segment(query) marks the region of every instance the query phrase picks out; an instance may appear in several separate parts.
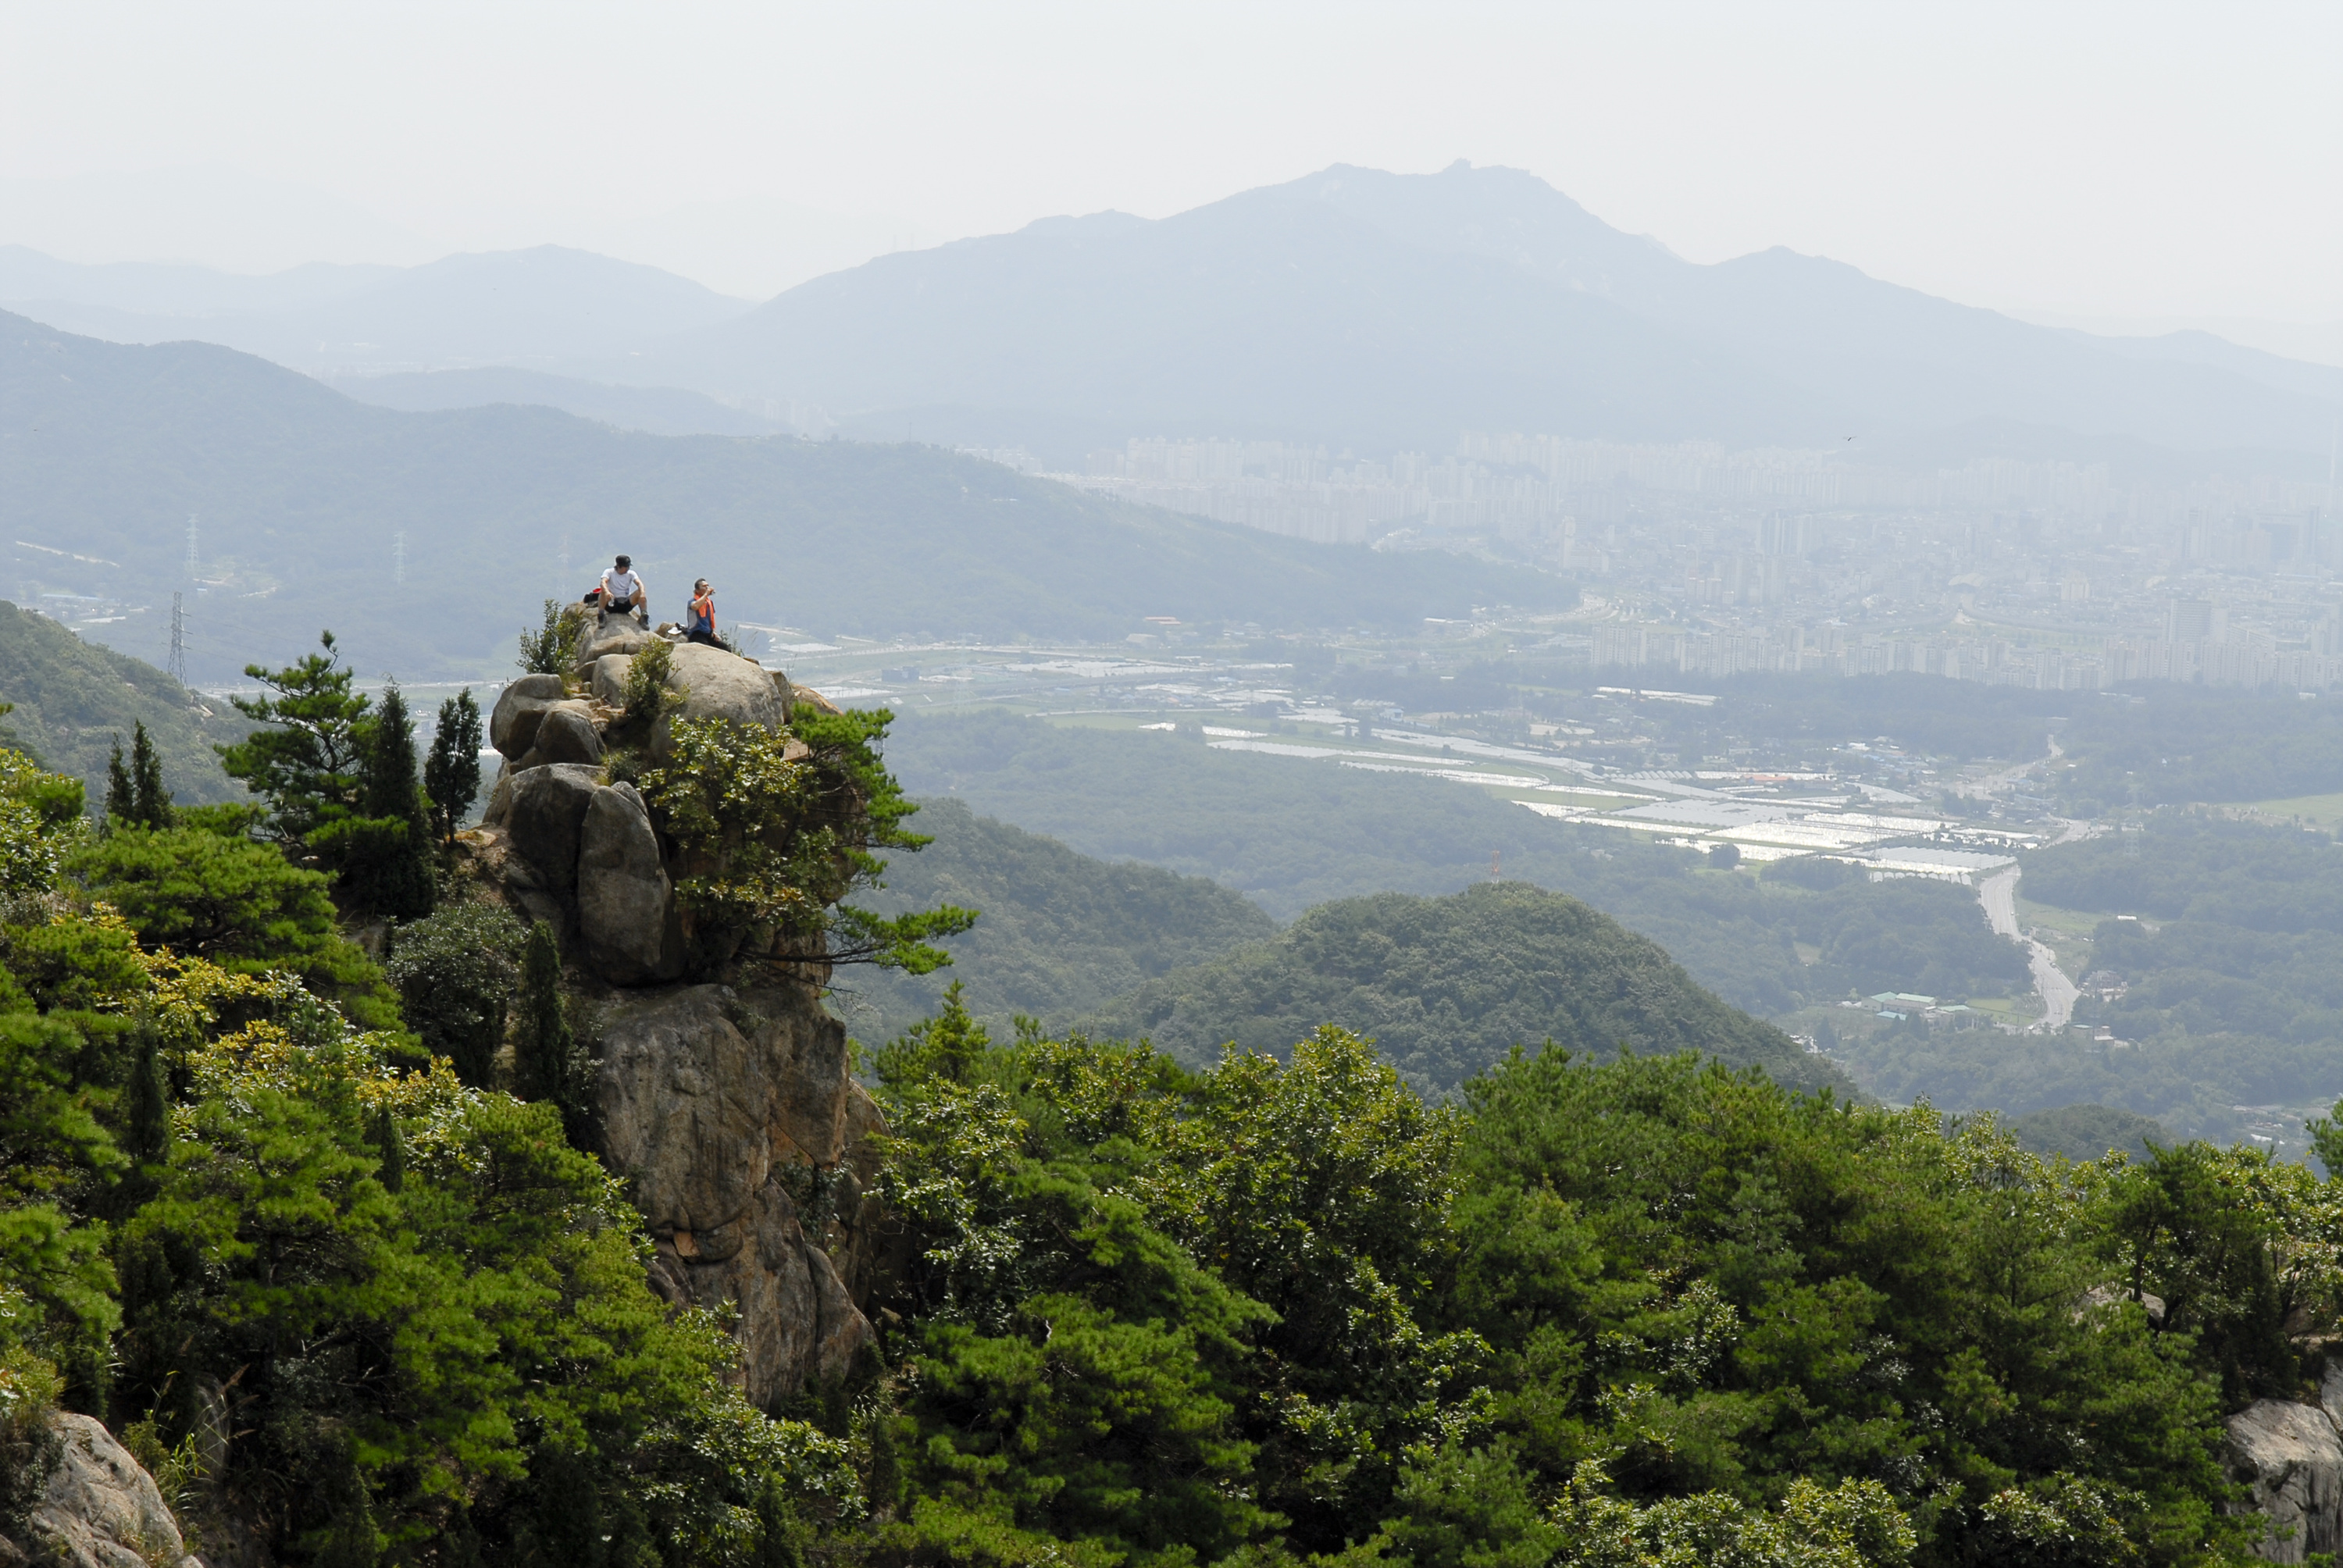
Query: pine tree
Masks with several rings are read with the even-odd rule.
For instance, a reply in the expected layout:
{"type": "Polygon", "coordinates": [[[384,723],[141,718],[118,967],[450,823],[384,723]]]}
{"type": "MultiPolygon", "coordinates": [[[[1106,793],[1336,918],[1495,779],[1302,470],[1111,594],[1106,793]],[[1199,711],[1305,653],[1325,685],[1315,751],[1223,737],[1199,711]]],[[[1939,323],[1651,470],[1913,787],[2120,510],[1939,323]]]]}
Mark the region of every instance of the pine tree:
{"type": "Polygon", "coordinates": [[[118,732],[114,739],[108,767],[108,780],[106,801],[106,818],[108,828],[130,825],[136,817],[135,787],[126,765],[118,732]]]}
{"type": "Polygon", "coordinates": [[[142,720],[135,725],[130,776],[134,816],[142,825],[157,829],[169,828],[175,824],[174,803],[164,780],[160,760],[142,720]]]}
{"type": "Polygon", "coordinates": [[[450,842],[479,789],[483,729],[481,714],[468,687],[456,697],[443,701],[425,769],[424,784],[432,803],[435,826],[442,839],[450,842]]]}
{"type": "Polygon", "coordinates": [[[553,929],[540,920],[533,924],[524,950],[515,1053],[515,1092],[525,1101],[552,1101],[568,1107],[574,1040],[560,988],[560,957],[553,929]]]}
{"type": "Polygon", "coordinates": [[[322,633],[319,651],[279,670],[248,665],[245,671],[272,694],[261,699],[231,698],[233,707],[257,724],[243,742],[217,747],[225,771],[269,802],[268,832],[286,845],[309,848],[338,865],[331,845],[318,842],[318,832],[349,817],[357,789],[368,697],[352,690],[352,672],[340,663],[333,634],[322,633]]]}
{"type": "Polygon", "coordinates": [[[367,910],[397,919],[417,919],[429,912],[435,900],[434,849],[428,801],[417,777],[413,729],[401,692],[389,686],[358,739],[356,816],[332,824],[312,835],[310,842],[338,864],[346,890],[367,910]]]}
{"type": "Polygon", "coordinates": [[[152,1035],[142,1030],[128,1087],[126,1113],[127,1151],[138,1166],[160,1165],[167,1160],[170,1141],[169,1103],[164,1074],[152,1035]]]}
{"type": "Polygon", "coordinates": [[[402,1190],[407,1169],[407,1158],[402,1139],[390,1109],[386,1105],[377,1109],[369,1137],[378,1158],[377,1179],[387,1191],[396,1194],[402,1190]]]}

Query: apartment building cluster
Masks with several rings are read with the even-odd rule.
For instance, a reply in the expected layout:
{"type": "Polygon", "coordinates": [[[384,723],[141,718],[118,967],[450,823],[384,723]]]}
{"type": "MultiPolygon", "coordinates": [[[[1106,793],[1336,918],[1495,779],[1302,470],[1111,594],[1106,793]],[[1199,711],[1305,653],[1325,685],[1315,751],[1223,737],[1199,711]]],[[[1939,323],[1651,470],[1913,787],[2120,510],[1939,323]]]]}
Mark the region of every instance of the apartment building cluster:
{"type": "Polygon", "coordinates": [[[1539,475],[1501,471],[1466,457],[1431,457],[1408,451],[1378,460],[1282,442],[1155,439],[1131,439],[1123,451],[1093,453],[1083,474],[1051,476],[1078,487],[1139,503],[1323,543],[1367,543],[1406,528],[1451,535],[1490,534],[1514,545],[1559,544],[1557,527],[1568,511],[1567,487],[1539,475]]]}

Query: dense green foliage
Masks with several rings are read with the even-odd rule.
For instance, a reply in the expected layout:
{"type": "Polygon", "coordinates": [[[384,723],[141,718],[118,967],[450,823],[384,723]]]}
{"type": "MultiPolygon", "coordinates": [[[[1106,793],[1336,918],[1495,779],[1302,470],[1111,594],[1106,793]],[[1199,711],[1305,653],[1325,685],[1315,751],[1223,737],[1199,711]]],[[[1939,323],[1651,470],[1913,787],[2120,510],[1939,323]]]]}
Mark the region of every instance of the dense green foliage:
{"type": "Polygon", "coordinates": [[[1546,1041],[1605,1058],[1621,1049],[1646,1055],[1703,1050],[1735,1066],[1759,1066],[1786,1084],[1843,1083],[1835,1071],[1774,1029],[1728,1007],[1694,983],[1660,948],[1572,898],[1513,882],[1481,884],[1441,899],[1387,894],[1322,904],[1270,940],[1148,982],[1085,1022],[1097,1033],[1142,1038],[1192,1066],[1211,1062],[1227,1041],[1251,1052],[1276,1052],[1323,1022],[1369,1037],[1419,1093],[1444,1096],[1503,1059],[1513,1047],[1546,1041]]]}
{"type": "MultiPolygon", "coordinates": [[[[41,1412],[58,1400],[104,1415],[168,1461],[182,1516],[199,1531],[229,1530],[283,1563],[764,1563],[792,1560],[805,1506],[843,1519],[856,1507],[841,1443],[747,1409],[728,1380],[730,1343],[719,1322],[671,1310],[647,1287],[648,1238],[618,1184],[565,1139],[561,1111],[461,1082],[445,1060],[421,1062],[398,1026],[397,992],[335,929],[322,876],[243,836],[250,813],[215,808],[164,829],[119,822],[97,839],[79,815],[80,787],[0,752],[0,820],[16,869],[0,921],[0,1511],[21,1511],[41,1412]]],[[[417,966],[446,976],[458,940],[500,937],[449,912],[409,943],[417,966]]],[[[427,1022],[436,1037],[481,1029],[444,1010],[427,1022]]]]}
{"type": "MultiPolygon", "coordinates": [[[[236,607],[241,647],[279,662],[297,656],[321,624],[339,628],[362,669],[397,668],[415,681],[470,678],[513,658],[514,591],[575,598],[592,579],[557,580],[560,538],[573,538],[586,558],[625,548],[658,594],[653,619],[678,618],[696,574],[719,581],[731,618],[852,636],[1122,637],[1158,614],[1192,624],[1408,625],[1502,600],[1562,608],[1575,597],[1561,579],[1435,552],[1399,557],[1354,546],[1326,546],[1108,500],[930,446],[641,436],[542,408],[508,406],[417,415],[357,404],[306,377],[223,348],[191,343],[141,347],[100,343],[0,315],[0,408],[12,427],[43,434],[0,448],[0,518],[18,538],[124,563],[102,575],[106,591],[165,606],[184,553],[180,520],[200,512],[206,556],[233,564],[236,594],[236,607]],[[429,593],[387,592],[388,538],[404,531],[411,558],[431,563],[429,593]]],[[[217,639],[195,649],[199,678],[231,677],[217,639]]],[[[98,720],[127,731],[128,712],[98,720]]],[[[156,633],[130,632],[147,652],[156,633]]]]}
{"type": "Polygon", "coordinates": [[[1907,991],[1952,1000],[2016,993],[2031,986],[2026,950],[1994,934],[1973,889],[1935,879],[1902,878],[1871,881],[1859,869],[1828,859],[1800,858],[1773,863],[1763,879],[1770,890],[1806,886],[1807,897],[1790,895],[1775,907],[1795,939],[1817,949],[1805,990],[1809,997],[1907,991]]]}
{"type": "MultiPolygon", "coordinates": [[[[870,906],[887,914],[943,904],[981,910],[979,924],[951,943],[954,983],[964,984],[964,1005],[976,1016],[1003,1027],[1016,1014],[1065,1021],[1173,969],[1207,960],[1275,933],[1276,924],[1254,904],[1212,882],[1136,863],[1100,861],[1051,839],[971,812],[964,802],[946,798],[922,802],[919,822],[931,840],[919,854],[892,860],[870,906]]],[[[887,970],[843,980],[831,1003],[866,1040],[891,1039],[940,1004],[943,977],[916,978],[887,970]]]]}
{"type": "Polygon", "coordinates": [[[642,793],[655,823],[676,841],[692,870],[674,889],[692,967],[704,974],[734,959],[751,932],[779,940],[782,954],[823,951],[833,964],[867,962],[923,975],[951,961],[932,941],[969,929],[976,915],[950,905],[887,916],[843,902],[858,890],[877,884],[886,866],[877,849],[919,849],[928,839],[901,826],[918,809],[880,760],[878,748],[893,716],[883,709],[830,715],[802,709],[779,732],[719,718],[672,720],[667,759],[640,775],[642,793]]]}
{"type": "Polygon", "coordinates": [[[1027,1033],[999,1046],[956,1004],[878,1057],[891,1128],[884,1184],[917,1243],[871,1419],[871,1523],[839,1542],[883,1562],[990,1564],[1334,1561],[1503,1568],[2239,1562],[2257,1526],[2225,1513],[2222,1411],[2304,1376],[2303,1343],[2275,1331],[2289,1313],[2330,1322],[2339,1282],[2327,1241],[2343,1198],[2299,1168],[2192,1145],[2134,1164],[2042,1162],[1995,1127],[1805,1098],[1689,1056],[1595,1063],[1560,1050],[1514,1056],[1470,1085],[1460,1108],[1426,1109],[1355,1035],[1327,1028],[1276,1059],[1239,1050],[1196,1072],[1146,1049],[1027,1033]],[[2124,1290],[2167,1301],[2160,1330],[2124,1290]]]}
{"type": "Polygon", "coordinates": [[[126,764],[117,738],[109,758],[104,814],[108,824],[165,829],[175,825],[174,801],[164,778],[159,757],[142,720],[135,725],[132,752],[126,764]]]}
{"type": "Polygon", "coordinates": [[[2060,738],[2070,762],[2057,777],[2059,790],[2079,814],[2095,816],[2128,806],[2266,800],[2331,792],[2343,777],[2343,704],[2328,696],[2307,701],[2291,691],[2254,692],[2157,682],[2141,684],[2133,694],[2072,704],[2073,724],[2060,738]]]}
{"type": "Polygon", "coordinates": [[[432,804],[417,775],[414,729],[401,691],[390,684],[359,731],[359,769],[352,814],[332,821],[308,836],[307,843],[338,869],[340,889],[356,908],[396,919],[416,919],[428,913],[435,900],[437,839],[431,825],[432,804]]]}
{"type": "Polygon", "coordinates": [[[2075,1104],[2042,1111],[2010,1120],[2006,1125],[2021,1146],[2040,1156],[2060,1155],[2077,1162],[2097,1160],[2114,1151],[2136,1159],[2147,1159],[2152,1145],[2167,1145],[2177,1141],[2160,1123],[2135,1113],[2096,1104],[2075,1104]]]}
{"type": "Polygon", "coordinates": [[[495,1085],[495,1056],[504,1039],[520,979],[520,960],[527,935],[518,920],[498,905],[453,902],[393,932],[384,970],[398,992],[404,1019],[433,1057],[446,1057],[463,1083],[484,1088],[495,1085]]]}
{"type": "Polygon", "coordinates": [[[158,831],[125,827],[77,849],[66,864],[94,899],[113,908],[143,942],[207,960],[233,973],[255,974],[283,969],[300,976],[304,984],[340,1005],[365,1028],[395,1027],[396,1005],[377,969],[337,930],[329,875],[293,866],[277,848],[197,824],[158,831]]]}
{"type": "Polygon", "coordinates": [[[105,797],[108,755],[116,739],[143,725],[153,738],[167,789],[183,802],[218,802],[231,798],[236,787],[219,768],[212,746],[242,735],[249,727],[231,714],[212,714],[199,699],[156,666],[81,639],[54,619],[0,602],[0,699],[14,709],[0,724],[0,743],[23,747],[49,768],[81,779],[93,801],[105,797]]]}
{"type": "Polygon", "coordinates": [[[983,712],[908,721],[890,743],[889,760],[914,792],[956,795],[972,807],[1099,858],[1136,859],[1237,890],[1282,920],[1329,900],[1378,893],[1448,894],[1484,878],[1495,849],[1507,876],[1575,897],[1658,943],[1698,981],[1733,1005],[1765,1017],[1845,996],[1849,989],[1934,991],[1917,983],[1939,950],[1951,956],[1949,979],[1981,994],[1996,994],[2015,973],[2006,945],[1995,945],[1973,896],[1948,890],[1914,892],[1911,883],[1865,883],[1818,905],[1803,890],[1746,873],[1713,870],[1699,852],[1631,840],[1620,831],[1554,821],[1454,784],[1209,749],[1161,734],[1078,729],[983,712]],[[1800,960],[1801,922],[1835,919],[1841,957],[1811,966],[1800,960]],[[1865,910],[1873,926],[1925,920],[1926,947],[1867,937],[1865,910]]]}

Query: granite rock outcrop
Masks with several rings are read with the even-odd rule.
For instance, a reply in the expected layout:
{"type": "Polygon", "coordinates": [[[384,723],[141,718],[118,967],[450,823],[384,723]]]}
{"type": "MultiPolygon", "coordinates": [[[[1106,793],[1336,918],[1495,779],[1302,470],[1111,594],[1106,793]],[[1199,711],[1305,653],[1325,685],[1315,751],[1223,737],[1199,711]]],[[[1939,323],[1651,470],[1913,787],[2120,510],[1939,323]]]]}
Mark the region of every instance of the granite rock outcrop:
{"type": "Polygon", "coordinates": [[[2227,1421],[2233,1477],[2251,1488],[2251,1506],[2265,1515],[2268,1524],[2258,1553],[2269,1562],[2299,1563],[2315,1554],[2343,1553],[2343,1364],[2329,1364],[2317,1403],[2264,1398],[2227,1421]]]}
{"type": "Polygon", "coordinates": [[[187,1553],[180,1529],[154,1479],[98,1421],[86,1415],[58,1412],[47,1417],[48,1476],[27,1519],[13,1538],[0,1537],[0,1564],[37,1563],[79,1568],[202,1568],[198,1559],[187,1553]]]}
{"type": "MultiPolygon", "coordinates": [[[[768,1405],[845,1372],[874,1333],[861,1309],[882,1269],[886,1225],[869,1187],[878,1169],[870,1136],[882,1129],[876,1106],[848,1071],[844,1029],[820,1002],[828,968],[814,956],[762,987],[685,982],[689,942],[675,890],[689,870],[633,784],[608,779],[602,763],[634,658],[659,634],[616,618],[580,630],[573,678],[535,674],[508,684],[492,712],[489,739],[505,759],[480,828],[463,839],[481,881],[527,919],[548,920],[561,937],[581,1040],[595,1062],[590,1110],[600,1155],[628,1181],[654,1239],[651,1286],[677,1306],[734,1307],[740,1347],[739,1375],[752,1400],[768,1405]]],[[[777,731],[793,710],[835,711],[816,694],[720,648],[676,643],[669,662],[676,718],[721,718],[777,731]]],[[[645,740],[655,763],[671,756],[665,719],[645,740]]]]}

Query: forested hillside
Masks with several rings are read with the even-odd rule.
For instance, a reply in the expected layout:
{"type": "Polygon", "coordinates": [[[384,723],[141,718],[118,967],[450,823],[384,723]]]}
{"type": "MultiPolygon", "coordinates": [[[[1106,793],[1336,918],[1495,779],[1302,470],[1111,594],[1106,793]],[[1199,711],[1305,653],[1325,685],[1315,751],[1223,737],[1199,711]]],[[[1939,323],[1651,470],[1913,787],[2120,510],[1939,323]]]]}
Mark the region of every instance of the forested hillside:
{"type": "Polygon", "coordinates": [[[2090,816],[2134,806],[2263,800],[2332,792],[2343,776],[2343,704],[2329,694],[2308,701],[2290,691],[2256,693],[2168,682],[2146,682],[2134,692],[2067,704],[2075,720],[2060,739],[2072,761],[2056,780],[2077,814],[2090,816]]]}
{"type": "Polygon", "coordinates": [[[1122,638],[1153,615],[1211,624],[1412,624],[1495,601],[1564,607],[1575,595],[1561,579],[1434,553],[1406,558],[1110,502],[932,447],[639,435],[542,408],[503,407],[417,414],[364,406],[278,366],[198,343],[126,347],[0,317],[0,515],[12,538],[88,560],[25,551],[16,568],[77,593],[164,608],[183,577],[192,513],[206,595],[196,600],[190,668],[198,680],[231,678],[247,661],[297,657],[330,624],[363,670],[397,672],[409,681],[474,678],[503,668],[538,597],[578,597],[615,551],[631,553],[663,618],[679,616],[696,576],[717,583],[727,620],[798,627],[819,635],[1122,638]],[[394,592],[400,538],[409,570],[428,592],[394,592]]]}
{"type": "Polygon", "coordinates": [[[0,601],[0,701],[15,706],[0,725],[50,768],[83,780],[94,800],[103,799],[108,758],[117,739],[126,753],[132,746],[135,725],[144,722],[162,760],[165,779],[176,795],[191,801],[222,801],[238,790],[220,769],[212,745],[239,739],[250,726],[224,706],[195,696],[152,665],[83,640],[52,619],[0,601]]]}
{"type": "Polygon", "coordinates": [[[1237,890],[1282,920],[1329,900],[1386,892],[1447,894],[1487,877],[1493,850],[1503,876],[1574,896],[1658,943],[1699,982],[1733,1005],[1765,1017],[1845,996],[1852,989],[1996,995],[2025,980],[2019,950],[1994,938],[1973,893],[1955,887],[1858,880],[1825,894],[1785,881],[1713,869],[1697,852],[1633,841],[1618,831],[1559,823],[1455,784],[1213,749],[1169,734],[1094,731],[984,712],[907,720],[891,741],[890,758],[917,793],[958,795],[976,809],[1058,839],[1093,857],[1138,859],[1237,890]],[[1813,964],[1801,960],[1800,941],[1824,950],[1813,964]]]}
{"type": "Polygon", "coordinates": [[[1845,1086],[1837,1072],[1774,1029],[1727,1006],[1693,982],[1664,950],[1575,900],[1521,883],[1483,883],[1442,899],[1388,894],[1332,902],[1312,910],[1268,942],[1151,980],[1083,1021],[1094,1034],[1147,1040],[1191,1066],[1207,1066],[1230,1041],[1244,1051],[1278,1054],[1323,1023],[1367,1037],[1420,1094],[1443,1098],[1503,1060],[1510,1050],[1549,1042],[1597,1058],[1703,1051],[1734,1067],[1756,1067],[1791,1087],[1845,1086]]]}
{"type": "Polygon", "coordinates": [[[1212,882],[1133,862],[1098,860],[1051,839],[972,812],[964,801],[946,798],[924,802],[911,825],[935,840],[916,854],[897,854],[889,864],[886,891],[865,901],[889,915],[945,903],[981,911],[974,930],[951,941],[952,967],[924,977],[862,970],[841,976],[831,1003],[866,1042],[887,1040],[936,1010],[949,981],[961,984],[967,1010],[1003,1030],[1018,1013],[1057,1021],[1082,1014],[1173,968],[1202,962],[1275,933],[1276,923],[1254,904],[1212,882]]]}
{"type": "Polygon", "coordinates": [[[1568,1568],[1765,1563],[1795,1568],[2002,1563],[2241,1563],[2258,1525],[2226,1513],[2221,1411],[2298,1378],[2302,1352],[2276,1330],[2281,1298],[2333,1312],[2327,1269],[2256,1298],[2249,1249],[2318,1225],[2333,1189],[2256,1154],[2189,1147],[2131,1166],[2039,1161],[1996,1128],[1807,1099],[1687,1057],[1596,1064],[1558,1050],[1505,1061],[1467,1088],[1461,1105],[1429,1109],[1353,1036],[1329,1028],[1294,1046],[1288,1065],[1242,1053],[1200,1075],[1142,1049],[1037,1037],[999,1046],[950,1010],[878,1059],[896,1144],[889,1172],[923,1251],[900,1297],[918,1374],[882,1381],[879,1427],[902,1463],[872,1495],[875,1543],[886,1562],[955,1561],[976,1541],[986,1562],[1318,1562],[1568,1568]],[[2164,1302],[2160,1323],[2110,1280],[2133,1263],[2164,1302]]]}
{"type": "Polygon", "coordinates": [[[2173,809],[2155,812],[2138,830],[2038,849],[2026,858],[2022,892],[2042,903],[2108,916],[2094,931],[2086,967],[2096,984],[2075,1015],[2084,1024],[2107,1023],[2118,1043],[2015,1039],[1986,1030],[1932,1034],[1897,1030],[1843,1052],[1865,1086],[1893,1101],[1925,1095],[1946,1110],[1996,1109],[2011,1114],[2090,1101],[2153,1118],[2179,1132],[2237,1134],[2237,1107],[2323,1107],[2343,1092],[2343,1060],[2334,1043],[2343,1033],[2343,851],[2324,835],[2173,809]]]}
{"type": "MultiPolygon", "coordinates": [[[[2302,1167],[2199,1145],[2080,1167],[2033,1158],[1997,1128],[1811,1097],[1711,1061],[1765,1034],[1685,982],[1652,948],[1567,900],[1514,886],[1390,904],[1375,929],[1338,908],[1270,943],[1328,948],[1291,982],[1336,1006],[1464,995],[1474,942],[1502,951],[1501,1018],[1553,1010],[1594,1037],[1628,1030],[1678,1056],[1509,1055],[1434,1105],[1353,1033],[1318,1026],[1194,1070],[1147,1048],[1035,1031],[996,1044],[957,1000],[870,1057],[889,1136],[856,1154],[900,1243],[867,1288],[872,1338],[841,1381],[751,1409],[739,1389],[728,1318],[653,1292],[690,1238],[649,1232],[596,1148],[606,1108],[573,1032],[610,998],[570,996],[551,925],[527,931],[490,894],[469,848],[439,849],[402,714],[352,693],[347,668],[326,660],[273,677],[357,762],[350,773],[246,767],[307,744],[277,728],[238,754],[265,813],[188,809],[158,793],[98,831],[75,782],[0,754],[0,1091],[10,1173],[0,1204],[0,1498],[25,1499],[53,1408],[100,1414],[150,1469],[205,1553],[240,1542],[292,1568],[401,1563],[1032,1568],[1604,1568],[1655,1563],[1955,1568],[1984,1563],[2237,1563],[2262,1525],[2227,1512],[2223,1413],[2307,1386],[2343,1302],[2329,1238],[2343,1195],[2302,1167]],[[1505,912],[1528,911],[1541,944],[1503,954],[1505,912]],[[343,920],[387,930],[387,969],[350,939],[343,920]]],[[[859,746],[856,779],[876,811],[901,804],[875,755],[881,719],[801,719],[821,747],[859,746]]],[[[642,776],[663,813],[696,799],[733,752],[679,722],[702,773],[642,776]]],[[[742,828],[767,848],[807,825],[805,795],[782,791],[742,828]]],[[[1306,1018],[1310,1000],[1239,979],[1237,992],[1306,1018]]],[[[775,1158],[810,1207],[839,1190],[775,1158]]],[[[827,881],[779,886],[799,902],[839,896],[827,881]]],[[[734,737],[778,759],[780,736],[734,737]]]]}

